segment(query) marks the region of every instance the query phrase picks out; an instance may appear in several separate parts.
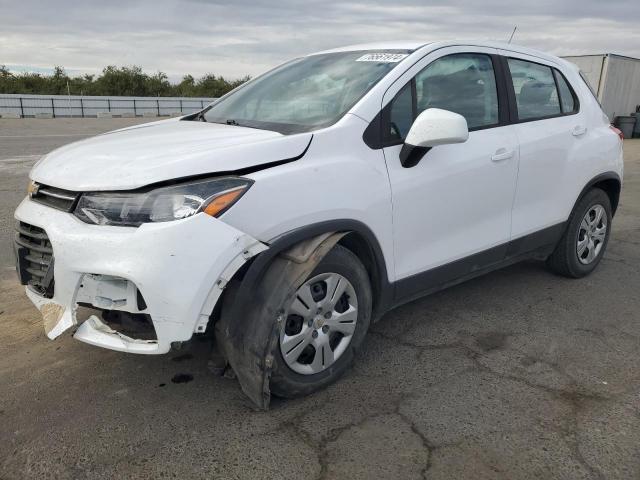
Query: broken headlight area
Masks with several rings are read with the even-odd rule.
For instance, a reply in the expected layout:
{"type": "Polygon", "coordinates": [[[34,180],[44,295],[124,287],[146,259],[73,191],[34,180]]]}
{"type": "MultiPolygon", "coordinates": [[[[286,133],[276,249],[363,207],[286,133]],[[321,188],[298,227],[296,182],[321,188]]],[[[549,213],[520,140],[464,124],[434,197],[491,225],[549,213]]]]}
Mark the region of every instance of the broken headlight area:
{"type": "Polygon", "coordinates": [[[252,180],[236,177],[224,177],[158,188],[144,192],[99,192],[82,194],[74,211],[75,216],[86,223],[100,225],[129,226],[137,227],[144,223],[173,221],[189,217],[200,212],[216,217],[222,214],[238,200],[252,184],[252,180]]]}

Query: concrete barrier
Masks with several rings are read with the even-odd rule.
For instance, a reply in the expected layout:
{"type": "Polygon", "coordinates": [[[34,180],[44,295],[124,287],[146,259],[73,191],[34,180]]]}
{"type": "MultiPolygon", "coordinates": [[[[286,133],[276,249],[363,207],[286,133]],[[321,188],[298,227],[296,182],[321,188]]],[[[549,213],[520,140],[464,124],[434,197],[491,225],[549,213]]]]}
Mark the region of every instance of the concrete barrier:
{"type": "Polygon", "coordinates": [[[96,116],[98,117],[96,118],[113,118],[113,116],[112,112],[97,112],[96,116]]]}
{"type": "Polygon", "coordinates": [[[35,114],[35,118],[45,119],[49,119],[53,118],[53,117],[52,113],[51,113],[40,112],[35,114]]]}
{"type": "Polygon", "coordinates": [[[132,112],[122,112],[120,115],[121,118],[135,118],[135,114],[132,112]]]}
{"type": "Polygon", "coordinates": [[[0,115],[1,118],[5,118],[20,119],[21,117],[21,115],[17,113],[16,113],[5,112],[0,115]]]}

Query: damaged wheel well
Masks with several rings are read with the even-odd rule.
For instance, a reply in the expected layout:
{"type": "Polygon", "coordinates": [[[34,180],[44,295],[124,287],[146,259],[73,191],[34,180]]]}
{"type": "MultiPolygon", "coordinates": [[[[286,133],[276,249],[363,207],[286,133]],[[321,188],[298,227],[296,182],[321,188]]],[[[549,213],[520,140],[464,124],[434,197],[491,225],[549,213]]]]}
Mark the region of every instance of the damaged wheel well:
{"type": "MultiPolygon", "coordinates": [[[[355,254],[363,264],[368,272],[373,292],[373,302],[372,321],[376,321],[388,309],[392,302],[392,292],[389,284],[384,257],[380,246],[373,232],[364,224],[356,220],[343,219],[323,222],[302,227],[280,235],[268,242],[269,249],[252,258],[236,272],[233,278],[234,283],[238,286],[237,301],[240,305],[250,301],[253,292],[272,261],[283,252],[312,238],[327,234],[341,232],[346,234],[337,242],[355,254]]],[[[212,313],[212,319],[219,318],[220,308],[222,304],[222,298],[226,292],[226,288],[212,313]]]]}
{"type": "Polygon", "coordinates": [[[216,343],[219,353],[233,369],[243,390],[259,408],[267,408],[270,396],[269,381],[273,364],[273,352],[277,343],[279,329],[283,321],[283,307],[315,267],[333,247],[339,244],[357,256],[367,271],[375,298],[376,317],[385,311],[391,291],[389,287],[384,260],[379,244],[368,228],[359,222],[347,220],[317,224],[299,229],[270,241],[268,249],[255,256],[249,264],[238,272],[228,284],[214,311],[215,320],[209,324],[214,325],[216,343]]]}

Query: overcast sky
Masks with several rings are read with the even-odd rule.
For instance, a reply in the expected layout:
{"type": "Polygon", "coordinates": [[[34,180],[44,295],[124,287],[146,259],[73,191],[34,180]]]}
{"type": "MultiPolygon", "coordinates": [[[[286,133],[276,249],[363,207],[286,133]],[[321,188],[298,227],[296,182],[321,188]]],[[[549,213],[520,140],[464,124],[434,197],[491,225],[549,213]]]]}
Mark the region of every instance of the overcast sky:
{"type": "Polygon", "coordinates": [[[213,73],[231,78],[257,74],[297,55],[348,44],[385,40],[417,40],[426,42],[447,39],[507,40],[515,24],[518,28],[513,42],[561,55],[611,52],[640,57],[640,0],[506,0],[475,1],[471,0],[429,1],[425,0],[350,1],[236,0],[220,1],[198,0],[59,0],[43,1],[21,0],[0,0],[0,63],[15,69],[47,70],[56,65],[62,65],[70,72],[98,72],[106,65],[141,65],[147,72],[164,71],[175,81],[187,72],[196,76],[213,73]]]}

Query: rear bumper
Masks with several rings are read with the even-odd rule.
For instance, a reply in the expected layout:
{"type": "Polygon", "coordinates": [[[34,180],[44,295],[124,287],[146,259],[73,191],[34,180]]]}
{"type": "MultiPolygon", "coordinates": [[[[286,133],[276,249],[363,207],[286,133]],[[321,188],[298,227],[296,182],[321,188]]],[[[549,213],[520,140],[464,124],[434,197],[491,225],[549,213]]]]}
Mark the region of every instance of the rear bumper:
{"type": "Polygon", "coordinates": [[[217,219],[201,214],[179,221],[143,225],[138,228],[87,225],[71,214],[38,204],[26,198],[15,212],[16,219],[45,230],[51,243],[54,260],[54,292],[52,298],[45,298],[27,286],[27,295],[42,313],[46,334],[51,340],[77,324],[76,311],[79,303],[92,305],[98,308],[148,314],[153,322],[157,340],[137,340],[112,330],[94,316],[80,324],[74,335],[77,340],[115,350],[149,354],[167,353],[173,342],[189,340],[194,332],[204,332],[211,313],[226,283],[247,260],[267,248],[264,244],[217,219]],[[142,307],[136,300],[138,290],[144,300],[142,307]]]}

